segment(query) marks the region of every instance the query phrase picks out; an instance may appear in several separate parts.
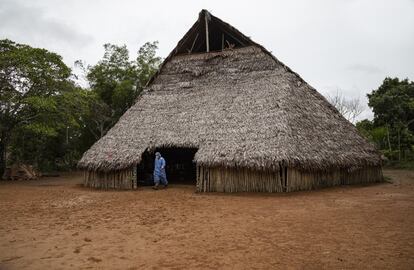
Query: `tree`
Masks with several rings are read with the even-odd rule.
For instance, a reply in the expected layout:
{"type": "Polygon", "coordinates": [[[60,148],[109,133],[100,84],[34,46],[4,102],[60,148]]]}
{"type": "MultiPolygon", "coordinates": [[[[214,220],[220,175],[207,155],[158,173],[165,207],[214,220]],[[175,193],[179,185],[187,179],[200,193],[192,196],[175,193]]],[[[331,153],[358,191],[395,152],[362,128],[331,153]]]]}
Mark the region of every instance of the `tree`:
{"type": "MultiPolygon", "coordinates": [[[[98,109],[104,113],[96,114],[97,118],[90,122],[92,128],[91,132],[102,137],[118,120],[134,103],[136,98],[141,92],[150,78],[156,71],[161,62],[161,58],[156,56],[157,42],[146,42],[139,50],[136,60],[129,60],[129,51],[125,45],[121,46],[110,44],[104,44],[105,52],[103,58],[96,65],[87,67],[85,70],[87,79],[91,88],[92,92],[97,94],[97,98],[93,99],[94,104],[90,104],[93,108],[98,109]]],[[[81,65],[81,61],[77,61],[78,65],[81,65]]]]}
{"type": "Polygon", "coordinates": [[[364,111],[364,107],[359,98],[351,99],[344,97],[338,90],[334,96],[330,96],[328,95],[327,99],[346,119],[352,123],[354,123],[357,117],[364,111]]]}
{"type": "MultiPolygon", "coordinates": [[[[16,43],[7,39],[0,41],[0,176],[4,172],[7,152],[9,161],[30,163],[42,170],[52,170],[62,168],[70,168],[76,165],[77,161],[85,150],[105,133],[134,102],[148,80],[155,72],[161,60],[156,54],[157,42],[147,43],[139,50],[137,58],[133,61],[129,61],[129,53],[126,47],[106,44],[104,58],[94,66],[85,69],[91,89],[83,89],[75,85],[72,72],[63,62],[61,56],[46,50],[16,43]]],[[[81,66],[81,62],[76,63],[81,66]]]]}
{"type": "Polygon", "coordinates": [[[136,67],[138,74],[138,79],[137,88],[140,93],[148,81],[157,71],[162,60],[160,57],[156,56],[156,51],[158,48],[158,42],[156,41],[154,42],[148,42],[143,45],[138,51],[138,55],[136,61],[136,67]]]}
{"type": "Polygon", "coordinates": [[[104,102],[101,99],[96,93],[92,91],[88,91],[85,100],[87,104],[88,109],[84,119],[84,126],[87,130],[93,137],[95,141],[104,136],[106,132],[110,127],[112,121],[111,117],[112,115],[110,107],[104,102]]]}
{"type": "Polygon", "coordinates": [[[56,136],[57,134],[55,125],[62,122],[57,120],[58,115],[52,113],[58,111],[58,103],[55,97],[64,92],[69,91],[73,86],[69,79],[72,71],[63,63],[61,56],[43,49],[35,48],[5,39],[0,41],[0,154],[0,176],[3,172],[6,165],[6,152],[12,135],[19,131],[30,131],[31,135],[35,134],[39,136],[56,136]]]}
{"type": "Polygon", "coordinates": [[[362,120],[356,123],[356,127],[360,133],[362,135],[372,142],[376,145],[378,149],[386,149],[387,147],[387,131],[384,126],[380,126],[376,127],[373,122],[367,119],[362,120]]]}
{"type": "Polygon", "coordinates": [[[405,150],[410,151],[414,142],[413,140],[414,128],[413,124],[414,120],[414,82],[411,82],[407,79],[401,80],[397,78],[386,78],[378,89],[372,91],[372,93],[367,95],[369,100],[368,104],[372,109],[374,113],[374,126],[385,126],[387,133],[387,137],[388,149],[391,153],[395,149],[397,149],[398,155],[398,159],[401,160],[401,153],[405,150]]]}

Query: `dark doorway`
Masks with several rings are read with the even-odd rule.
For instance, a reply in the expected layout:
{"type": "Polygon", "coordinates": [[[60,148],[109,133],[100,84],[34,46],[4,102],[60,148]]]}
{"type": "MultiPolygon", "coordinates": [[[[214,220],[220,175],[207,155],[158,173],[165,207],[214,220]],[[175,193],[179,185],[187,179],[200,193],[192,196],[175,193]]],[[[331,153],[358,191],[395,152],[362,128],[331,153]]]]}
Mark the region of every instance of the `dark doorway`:
{"type": "Polygon", "coordinates": [[[151,152],[147,151],[143,152],[141,163],[137,167],[137,179],[138,185],[153,185],[153,175],[155,152],[160,152],[162,156],[166,161],[166,170],[167,178],[170,184],[187,184],[196,185],[196,166],[193,161],[195,153],[198,152],[196,148],[165,147],[166,148],[158,148],[151,152]]]}

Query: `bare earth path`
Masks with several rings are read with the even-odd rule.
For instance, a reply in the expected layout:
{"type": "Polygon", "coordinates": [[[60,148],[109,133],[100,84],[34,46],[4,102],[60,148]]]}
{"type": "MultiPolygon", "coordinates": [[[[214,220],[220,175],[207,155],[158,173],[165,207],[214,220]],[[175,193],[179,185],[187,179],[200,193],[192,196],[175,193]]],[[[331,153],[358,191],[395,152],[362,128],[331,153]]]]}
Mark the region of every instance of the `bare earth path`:
{"type": "Polygon", "coordinates": [[[191,186],[173,186],[166,190],[154,191],[148,188],[142,188],[137,191],[98,191],[80,187],[81,179],[79,174],[65,175],[59,178],[50,178],[29,182],[0,182],[0,269],[225,269],[414,269],[414,171],[385,171],[385,175],[392,178],[392,183],[367,186],[347,186],[316,191],[285,194],[195,194],[191,186]]]}

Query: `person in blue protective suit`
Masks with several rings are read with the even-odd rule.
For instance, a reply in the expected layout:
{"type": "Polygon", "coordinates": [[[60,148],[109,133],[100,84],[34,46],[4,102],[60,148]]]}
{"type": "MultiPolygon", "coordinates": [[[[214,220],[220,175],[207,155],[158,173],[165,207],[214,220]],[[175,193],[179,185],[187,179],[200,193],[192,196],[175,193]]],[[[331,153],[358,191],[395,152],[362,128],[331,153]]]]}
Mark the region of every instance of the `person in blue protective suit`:
{"type": "Polygon", "coordinates": [[[164,185],[165,188],[167,188],[168,184],[165,168],[166,166],[166,162],[159,152],[156,152],[155,156],[154,169],[154,189],[157,190],[160,183],[164,185]]]}

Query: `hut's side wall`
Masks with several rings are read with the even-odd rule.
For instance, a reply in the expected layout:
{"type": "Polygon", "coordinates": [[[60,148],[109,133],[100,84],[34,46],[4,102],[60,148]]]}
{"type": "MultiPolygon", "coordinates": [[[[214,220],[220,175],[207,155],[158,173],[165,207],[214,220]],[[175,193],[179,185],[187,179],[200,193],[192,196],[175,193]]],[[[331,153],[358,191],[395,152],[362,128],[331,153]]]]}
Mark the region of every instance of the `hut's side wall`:
{"type": "MultiPolygon", "coordinates": [[[[197,181],[196,187],[198,192],[287,192],[305,190],[311,190],[319,188],[341,185],[382,182],[383,178],[381,167],[367,167],[362,169],[351,171],[344,170],[320,171],[308,172],[310,171],[301,171],[294,168],[287,168],[277,172],[271,171],[259,171],[241,168],[207,167],[197,166],[197,181]]],[[[88,171],[84,171],[84,186],[102,189],[137,189],[136,171],[133,168],[129,169],[111,172],[88,171]]]]}
{"type": "Polygon", "coordinates": [[[233,168],[212,167],[208,168],[208,167],[197,166],[197,191],[200,192],[283,192],[281,177],[279,172],[265,171],[256,171],[244,168],[232,169],[233,168]]]}
{"type": "Polygon", "coordinates": [[[292,168],[288,168],[286,190],[287,192],[305,190],[310,190],[318,188],[336,186],[341,184],[341,180],[342,176],[341,174],[341,170],[323,171],[314,171],[312,172],[302,171],[292,168]]]}
{"type": "Polygon", "coordinates": [[[352,184],[367,183],[382,182],[385,180],[384,179],[381,166],[376,166],[378,167],[368,167],[363,169],[357,170],[350,172],[344,171],[341,173],[342,177],[341,180],[341,184],[345,185],[352,184]]]}
{"type": "Polygon", "coordinates": [[[358,184],[366,183],[383,182],[382,168],[379,165],[378,167],[368,167],[356,170],[350,171],[340,169],[329,171],[320,171],[312,172],[300,171],[293,168],[288,168],[287,179],[287,191],[309,190],[326,187],[341,185],[358,184]]]}
{"type": "Polygon", "coordinates": [[[382,182],[383,180],[382,170],[380,166],[376,167],[369,167],[349,172],[345,170],[320,171],[312,172],[301,171],[293,168],[287,168],[281,172],[261,171],[256,171],[242,168],[238,169],[214,167],[207,167],[197,166],[197,191],[202,192],[287,192],[305,190],[311,190],[319,188],[341,185],[382,182]]]}
{"type": "Polygon", "coordinates": [[[115,171],[111,172],[89,171],[84,171],[84,186],[91,187],[101,189],[137,189],[137,182],[135,173],[134,169],[127,169],[125,170],[115,171]]]}

